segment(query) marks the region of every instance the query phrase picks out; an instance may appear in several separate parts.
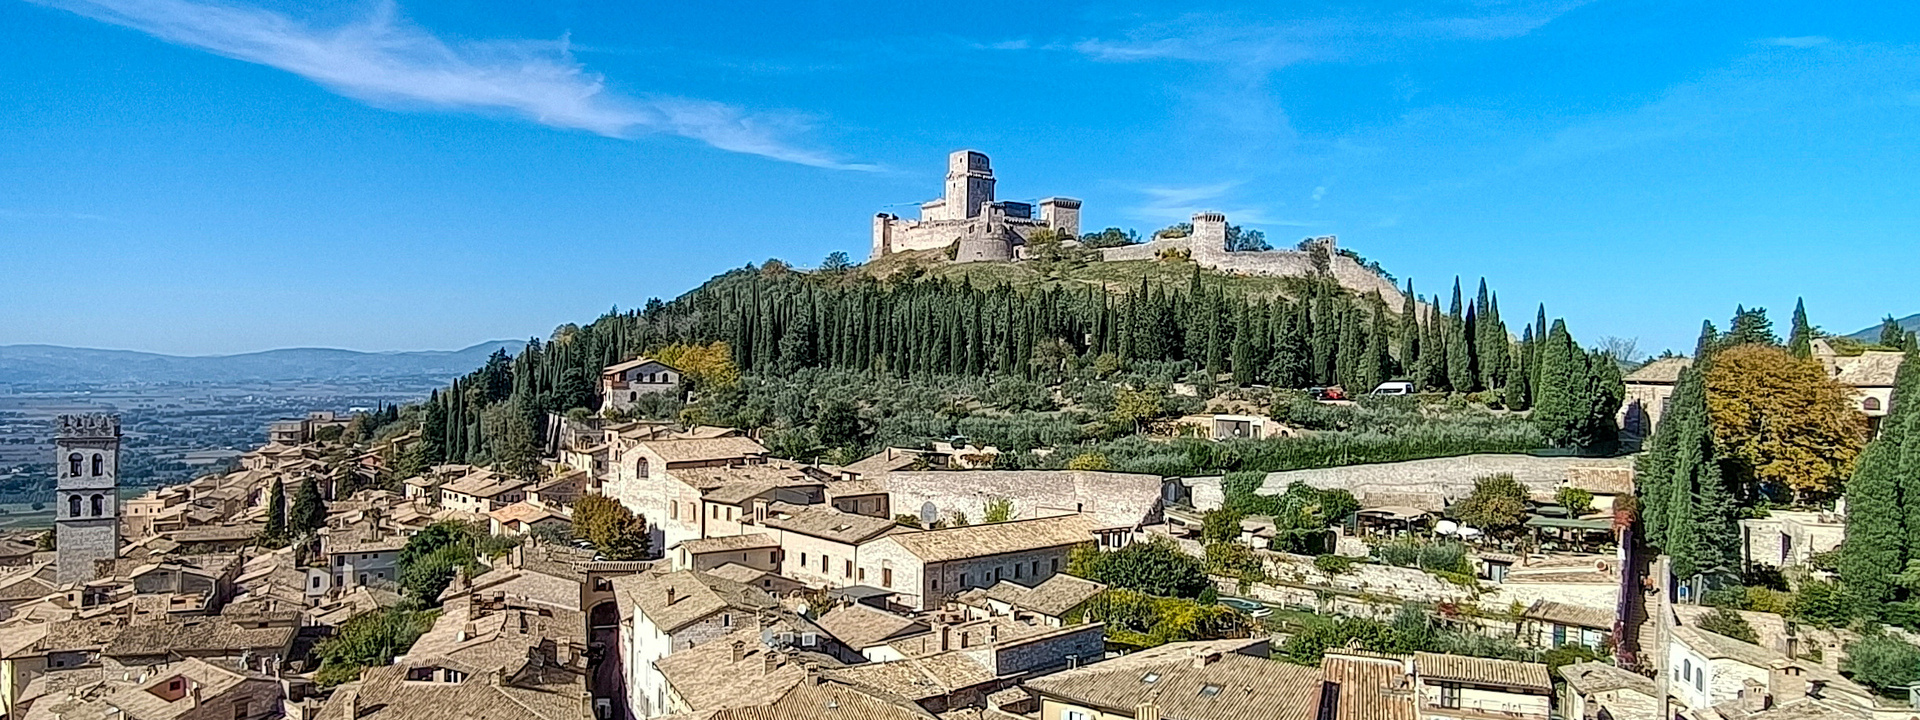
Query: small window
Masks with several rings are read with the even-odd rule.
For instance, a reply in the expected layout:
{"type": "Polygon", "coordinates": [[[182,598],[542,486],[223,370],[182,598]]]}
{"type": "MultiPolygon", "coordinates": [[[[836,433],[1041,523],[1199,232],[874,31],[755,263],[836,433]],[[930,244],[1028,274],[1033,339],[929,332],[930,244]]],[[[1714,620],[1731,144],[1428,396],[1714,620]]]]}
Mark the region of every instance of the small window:
{"type": "Polygon", "coordinates": [[[79,495],[73,495],[69,497],[69,504],[70,508],[69,513],[69,517],[78,517],[81,515],[82,501],[79,495]]]}
{"type": "Polygon", "coordinates": [[[1161,677],[1157,672],[1149,672],[1142,676],[1141,681],[1144,684],[1155,684],[1161,677]]]}
{"type": "Polygon", "coordinates": [[[95,517],[101,516],[104,512],[104,495],[96,494],[91,496],[90,500],[91,510],[91,515],[95,517]]]}
{"type": "Polygon", "coordinates": [[[722,628],[729,628],[733,626],[733,619],[730,613],[723,613],[721,620],[722,620],[722,628]]]}
{"type": "Polygon", "coordinates": [[[68,456],[69,466],[68,476],[78,477],[82,475],[82,465],[84,461],[82,454],[78,453],[73,453],[68,456]]]}
{"type": "Polygon", "coordinates": [[[1440,706],[1444,708],[1453,709],[1461,708],[1461,696],[1462,686],[1456,683],[1447,683],[1441,685],[1441,693],[1440,706]]]}
{"type": "Polygon", "coordinates": [[[1866,397],[1861,404],[1864,411],[1880,411],[1882,406],[1881,402],[1878,398],[1872,397],[1866,397]]]}

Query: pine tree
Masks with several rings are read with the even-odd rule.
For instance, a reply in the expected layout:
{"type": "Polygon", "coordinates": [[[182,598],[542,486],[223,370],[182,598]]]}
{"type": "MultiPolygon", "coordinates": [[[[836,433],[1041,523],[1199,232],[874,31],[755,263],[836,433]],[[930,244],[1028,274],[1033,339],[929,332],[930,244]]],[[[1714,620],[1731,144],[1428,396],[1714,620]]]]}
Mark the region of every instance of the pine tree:
{"type": "Polygon", "coordinates": [[[1804,299],[1797,299],[1792,321],[1792,327],[1788,345],[1789,351],[1796,357],[1802,359],[1812,358],[1811,339],[1812,331],[1804,307],[1804,299]]]}

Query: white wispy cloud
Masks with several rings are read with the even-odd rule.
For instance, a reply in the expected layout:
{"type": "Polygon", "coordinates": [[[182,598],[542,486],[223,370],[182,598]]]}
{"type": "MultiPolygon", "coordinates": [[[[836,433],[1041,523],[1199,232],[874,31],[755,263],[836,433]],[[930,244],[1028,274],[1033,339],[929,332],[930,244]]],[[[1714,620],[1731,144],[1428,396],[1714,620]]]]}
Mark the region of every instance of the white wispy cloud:
{"type": "Polygon", "coordinates": [[[1130,28],[1113,37],[1087,38],[1064,45],[1093,60],[1111,62],[1171,60],[1230,65],[1245,69],[1271,70],[1303,62],[1338,59],[1398,45],[1410,40],[1495,40],[1524,36],[1591,0],[1549,0],[1545,2],[1522,2],[1490,12],[1476,5],[1456,14],[1407,15],[1376,17],[1349,16],[1295,19],[1280,23],[1232,14],[1193,14],[1130,28]]]}
{"type": "Polygon", "coordinates": [[[379,0],[361,20],[326,28],[262,8],[189,0],[34,0],[98,20],[134,29],[162,40],[293,73],[349,97],[380,106],[511,113],[553,127],[586,131],[618,139],[665,133],[693,139],[720,149],[824,168],[874,170],[875,166],[849,163],[795,141],[810,125],[804,117],[791,113],[755,112],[721,102],[664,95],[631,97],[608,90],[602,77],[574,60],[564,41],[450,42],[404,20],[391,0],[379,0]]]}

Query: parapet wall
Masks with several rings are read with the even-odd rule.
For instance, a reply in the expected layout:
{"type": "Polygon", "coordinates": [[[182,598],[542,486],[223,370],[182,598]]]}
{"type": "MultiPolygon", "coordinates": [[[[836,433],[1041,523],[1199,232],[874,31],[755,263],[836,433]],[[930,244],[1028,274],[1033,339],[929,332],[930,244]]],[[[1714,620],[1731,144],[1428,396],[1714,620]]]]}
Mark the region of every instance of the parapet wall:
{"type": "MultiPolygon", "coordinates": [[[[1148,243],[1101,249],[1101,261],[1154,260],[1169,252],[1184,253],[1200,266],[1227,273],[1281,277],[1306,277],[1314,272],[1311,254],[1303,251],[1283,250],[1230,252],[1224,248],[1224,242],[1197,242],[1195,237],[1157,239],[1148,243]]],[[[1341,285],[1361,295],[1378,291],[1391,309],[1397,311],[1405,299],[1400,290],[1391,282],[1347,257],[1337,254],[1329,247],[1329,268],[1335,280],[1341,285]]]]}

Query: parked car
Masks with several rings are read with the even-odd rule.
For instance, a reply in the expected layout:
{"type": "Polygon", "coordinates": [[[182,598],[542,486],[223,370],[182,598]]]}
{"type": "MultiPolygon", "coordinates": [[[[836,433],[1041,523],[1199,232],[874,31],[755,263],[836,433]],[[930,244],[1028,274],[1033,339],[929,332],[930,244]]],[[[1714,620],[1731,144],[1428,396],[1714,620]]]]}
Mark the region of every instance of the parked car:
{"type": "Polygon", "coordinates": [[[1321,401],[1330,401],[1347,400],[1348,396],[1342,388],[1338,386],[1331,386],[1329,387],[1313,387],[1308,389],[1309,394],[1314,400],[1321,401]]]}
{"type": "Polygon", "coordinates": [[[1370,394],[1378,396],[1401,396],[1415,394],[1413,383],[1406,381],[1389,381],[1381,383],[1370,394]]]}

